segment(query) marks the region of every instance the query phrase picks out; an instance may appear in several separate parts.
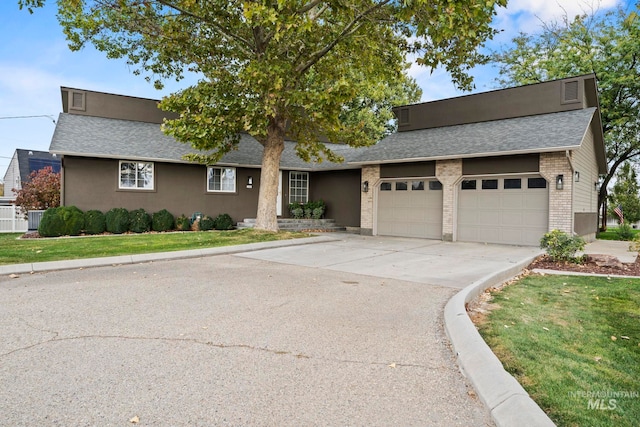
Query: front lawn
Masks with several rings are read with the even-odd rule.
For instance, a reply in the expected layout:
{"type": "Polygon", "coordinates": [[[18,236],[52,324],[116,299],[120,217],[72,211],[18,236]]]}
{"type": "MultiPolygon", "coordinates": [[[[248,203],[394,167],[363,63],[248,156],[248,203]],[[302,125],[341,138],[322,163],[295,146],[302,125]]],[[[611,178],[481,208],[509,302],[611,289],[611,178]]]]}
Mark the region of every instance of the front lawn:
{"type": "Polygon", "coordinates": [[[488,315],[478,323],[480,333],[507,370],[516,378],[558,426],[636,426],[640,417],[640,286],[639,279],[614,279],[581,276],[531,275],[492,294],[492,308],[488,315]]]}
{"type": "Polygon", "coordinates": [[[236,245],[251,243],[306,237],[311,236],[307,233],[287,232],[275,233],[249,229],[242,230],[191,232],[152,233],[140,234],[106,235],[80,237],[74,237],[27,239],[18,239],[22,234],[9,233],[5,234],[0,233],[0,265],[100,257],[174,251],[236,245]]]}
{"type": "MultiPolygon", "coordinates": [[[[618,234],[617,229],[617,227],[608,227],[606,231],[597,233],[597,239],[606,240],[622,240],[618,234]]],[[[635,240],[636,236],[637,237],[640,232],[640,230],[638,229],[631,229],[632,232],[635,240]]]]}

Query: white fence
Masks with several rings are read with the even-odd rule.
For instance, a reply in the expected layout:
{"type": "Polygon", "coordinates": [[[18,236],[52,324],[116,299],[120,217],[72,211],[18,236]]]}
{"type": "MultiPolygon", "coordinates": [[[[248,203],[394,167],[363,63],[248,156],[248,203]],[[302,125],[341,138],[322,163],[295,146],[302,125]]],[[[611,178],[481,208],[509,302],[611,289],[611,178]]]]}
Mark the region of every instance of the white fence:
{"type": "Polygon", "coordinates": [[[19,232],[26,232],[28,229],[28,222],[23,216],[15,205],[9,206],[0,206],[0,233],[19,232]]]}

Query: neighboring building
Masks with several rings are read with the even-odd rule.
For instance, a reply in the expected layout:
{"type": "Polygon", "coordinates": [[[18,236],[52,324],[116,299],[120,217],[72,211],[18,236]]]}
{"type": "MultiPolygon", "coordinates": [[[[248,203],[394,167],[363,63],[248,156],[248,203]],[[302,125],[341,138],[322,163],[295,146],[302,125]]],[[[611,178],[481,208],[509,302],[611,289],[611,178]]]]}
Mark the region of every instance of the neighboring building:
{"type": "Polygon", "coordinates": [[[30,174],[41,169],[48,166],[52,167],[54,172],[58,173],[61,169],[61,162],[57,154],[41,151],[21,149],[16,149],[4,176],[4,196],[15,200],[17,194],[14,190],[20,190],[23,183],[30,181],[30,174]]]}
{"type": "MultiPolygon", "coordinates": [[[[345,163],[305,163],[295,156],[294,142],[288,141],[282,157],[278,215],[289,216],[286,207],[290,202],[323,199],[327,204],[326,216],[345,226],[360,227],[362,234],[401,236],[480,242],[537,245],[543,233],[556,228],[592,239],[597,231],[597,184],[599,175],[607,172],[595,76],[583,76],[396,108],[400,129],[373,147],[355,149],[339,145],[333,147],[345,157],[345,163]]],[[[165,208],[176,215],[202,212],[211,215],[227,212],[237,221],[256,216],[262,147],[254,138],[243,134],[238,149],[226,154],[218,164],[208,167],[183,161],[182,156],[192,149],[163,134],[159,128],[164,114],[157,108],[157,101],[62,87],[63,106],[49,151],[63,157],[62,203],[84,209],[143,208],[151,213],[165,208]]]]}

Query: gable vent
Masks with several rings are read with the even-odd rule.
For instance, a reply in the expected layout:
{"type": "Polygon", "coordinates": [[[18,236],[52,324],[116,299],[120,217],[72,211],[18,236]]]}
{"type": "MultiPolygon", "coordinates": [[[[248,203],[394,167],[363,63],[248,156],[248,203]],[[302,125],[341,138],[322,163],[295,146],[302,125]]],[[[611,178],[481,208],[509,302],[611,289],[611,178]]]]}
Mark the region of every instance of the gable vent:
{"type": "Polygon", "coordinates": [[[572,81],[563,82],[563,102],[575,102],[579,101],[579,92],[578,94],[579,85],[577,80],[572,81]]]}
{"type": "Polygon", "coordinates": [[[410,119],[409,116],[409,110],[408,108],[404,108],[399,110],[399,123],[400,125],[404,125],[409,124],[410,119]]]}

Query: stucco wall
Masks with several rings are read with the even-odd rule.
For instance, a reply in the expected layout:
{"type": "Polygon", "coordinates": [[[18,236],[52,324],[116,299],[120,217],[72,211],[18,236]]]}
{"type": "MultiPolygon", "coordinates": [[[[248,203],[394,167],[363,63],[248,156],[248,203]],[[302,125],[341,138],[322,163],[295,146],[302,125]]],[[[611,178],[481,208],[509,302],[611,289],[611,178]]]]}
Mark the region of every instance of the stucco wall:
{"type": "Polygon", "coordinates": [[[200,212],[214,217],[222,213],[228,213],[236,223],[245,218],[255,218],[259,185],[259,171],[255,169],[236,168],[236,193],[225,194],[221,193],[207,193],[206,188],[206,167],[202,165],[177,164],[154,162],[155,187],[153,191],[129,190],[118,190],[119,174],[119,161],[114,159],[92,159],[64,156],[64,204],[76,206],[82,210],[96,209],[105,212],[114,207],[123,207],[130,210],[142,208],[151,214],[165,208],[176,216],[183,214],[189,216],[195,212],[200,212]],[[253,177],[253,189],[246,188],[248,175],[253,177]]]}

